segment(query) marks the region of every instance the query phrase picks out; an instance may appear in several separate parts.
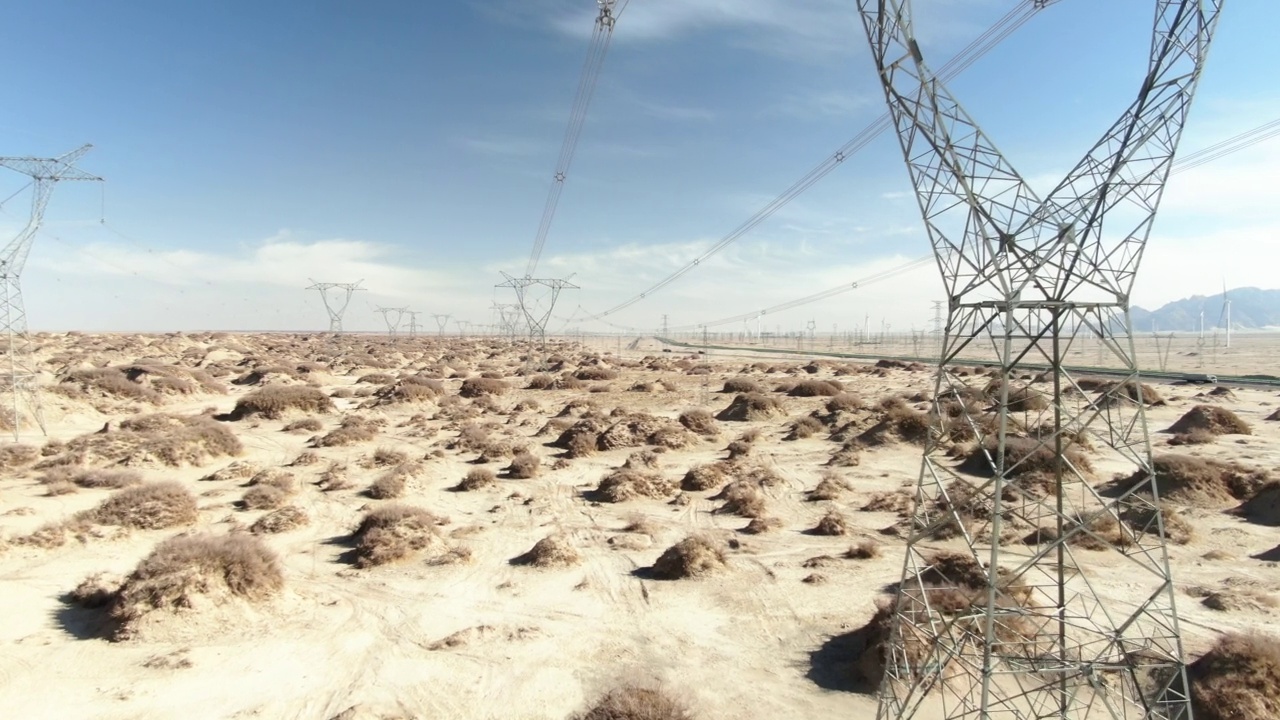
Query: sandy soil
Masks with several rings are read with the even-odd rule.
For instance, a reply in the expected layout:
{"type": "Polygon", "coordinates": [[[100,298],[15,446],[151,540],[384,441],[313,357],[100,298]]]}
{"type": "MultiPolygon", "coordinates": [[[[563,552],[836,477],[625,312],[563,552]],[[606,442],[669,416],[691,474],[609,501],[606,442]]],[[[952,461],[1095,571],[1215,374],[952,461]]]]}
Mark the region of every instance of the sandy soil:
{"type": "MultiPolygon", "coordinates": [[[[921,448],[906,443],[866,450],[855,467],[826,467],[836,448],[825,432],[787,442],[790,421],[822,408],[827,399],[777,396],[787,414],[753,422],[719,422],[720,435],[656,453],[657,471],[676,484],[693,465],[725,459],[727,444],[752,429],[760,432],[744,462],[774,473],[779,481],[766,488],[768,514],[781,522],[770,534],[743,535],[746,518],[716,512],[715,489],[614,503],[593,502],[589,491],[646,444],[564,460],[548,423],[573,403],[671,420],[690,407],[719,412],[735,397],[719,390],[742,371],[769,389],[781,381],[833,377],[867,401],[931,390],[929,372],[899,369],[836,375],[842,364],[826,363],[811,376],[799,360],[773,359],[753,371],[743,359],[664,353],[651,339],[607,353],[561,346],[552,350],[570,374],[597,361],[621,374],[572,389],[530,390],[519,352],[499,342],[471,339],[349,337],[339,344],[320,335],[75,335],[37,339],[50,390],[44,393],[49,438],[24,428],[22,441],[56,458],[60,445],[140,413],[223,414],[264,384],[311,385],[335,396],[335,411],[224,421],[244,446],[241,453],[173,467],[139,450],[117,462],[152,480],[177,480],[198,496],[198,520],[191,526],[152,531],[99,527],[51,548],[27,540],[36,529],[93,507],[114,491],[88,488],[52,495],[40,460],[3,471],[0,489],[0,705],[9,718],[566,718],[623,682],[659,685],[685,701],[700,718],[873,717],[875,698],[855,689],[839,637],[867,623],[885,586],[900,579],[902,542],[877,531],[899,520],[894,513],[859,510],[873,493],[914,487],[921,448]],[[239,508],[247,478],[207,479],[233,462],[292,473],[301,489],[288,500],[311,518],[306,527],[263,537],[284,567],[285,589],[267,603],[227,602],[158,614],[141,637],[121,642],[105,638],[102,611],[78,608],[63,596],[98,571],[127,575],[161,540],[182,532],[241,533],[266,512],[239,508]],[[428,563],[419,558],[363,570],[352,564],[349,537],[366,509],[389,503],[363,494],[384,468],[369,466],[378,449],[402,450],[415,465],[402,501],[448,517],[447,540],[471,553],[466,562],[428,563]],[[472,468],[503,469],[509,457],[478,466],[479,451],[457,445],[460,434],[472,423],[494,423],[489,438],[526,447],[543,461],[539,475],[469,492],[449,491],[472,468]],[[203,370],[227,390],[159,383],[145,372],[134,383],[155,391],[141,400],[70,380],[76,370],[137,362],[203,370]],[[728,565],[703,577],[670,581],[644,575],[663,550],[695,532],[724,543],[728,565]],[[583,559],[577,566],[542,569],[509,562],[555,532],[564,533],[583,559]],[[380,389],[419,372],[442,382],[445,394],[432,400],[376,405],[380,389]],[[315,441],[355,414],[382,422],[375,439],[348,446],[314,447],[315,441]],[[462,380],[483,372],[504,377],[512,391],[479,399],[459,398],[462,380]],[[833,507],[850,518],[849,535],[832,537],[804,533],[833,507]],[[834,500],[808,501],[806,495],[832,469],[852,488],[834,500]],[[331,462],[346,465],[351,488],[325,492],[315,483],[331,462]],[[883,551],[874,559],[844,560],[841,553],[863,538],[875,539],[883,551]],[[286,424],[314,415],[321,430],[284,432],[286,424]],[[623,530],[639,516],[653,525],[647,533],[623,530]],[[319,457],[313,464],[294,464],[307,451],[319,457]]],[[[1256,557],[1278,546],[1276,532],[1213,508],[1190,508],[1196,539],[1172,548],[1186,645],[1194,656],[1224,630],[1278,630],[1274,612],[1266,605],[1225,613],[1201,605],[1198,588],[1251,588],[1263,598],[1280,590],[1280,568],[1256,557]]],[[[1181,450],[1280,471],[1280,421],[1264,420],[1280,403],[1276,391],[1240,388],[1227,403],[1255,432],[1181,450]]],[[[1148,412],[1152,429],[1165,428],[1199,401],[1192,387],[1158,386],[1169,402],[1148,412]]],[[[1124,593],[1122,567],[1107,592],[1124,593]]],[[[1155,434],[1158,452],[1169,436],[1155,434]]]]}

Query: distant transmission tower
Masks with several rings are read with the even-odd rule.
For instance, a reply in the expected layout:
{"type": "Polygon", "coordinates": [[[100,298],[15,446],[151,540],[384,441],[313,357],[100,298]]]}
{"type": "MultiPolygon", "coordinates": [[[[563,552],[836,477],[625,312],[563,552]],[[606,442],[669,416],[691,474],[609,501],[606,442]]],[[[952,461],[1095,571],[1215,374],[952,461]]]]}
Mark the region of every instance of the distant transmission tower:
{"type": "Polygon", "coordinates": [[[416,337],[418,333],[419,327],[417,317],[422,311],[412,311],[405,309],[403,313],[409,316],[407,332],[409,337],[416,337]]]}
{"type": "Polygon", "coordinates": [[[102,178],[86,173],[73,165],[93,147],[87,144],[75,150],[55,158],[17,157],[0,157],[0,165],[31,177],[32,202],[29,223],[4,248],[0,256],[0,329],[6,338],[4,366],[0,367],[0,381],[8,385],[1,391],[8,395],[5,412],[12,412],[11,423],[15,442],[19,439],[23,405],[43,434],[45,426],[37,383],[38,375],[32,353],[20,280],[36,234],[39,230],[55,184],[60,181],[102,181],[102,178]]]}
{"type": "Polygon", "coordinates": [[[538,343],[545,349],[546,327],[561,290],[579,288],[567,279],[542,279],[526,277],[520,278],[514,277],[504,272],[505,281],[496,287],[510,287],[514,289],[518,304],[528,324],[530,339],[538,343]],[[548,291],[542,298],[531,298],[528,290],[539,286],[545,287],[548,291]]]}
{"type": "Polygon", "coordinates": [[[363,280],[352,283],[320,283],[312,279],[312,284],[306,289],[314,289],[319,291],[330,319],[330,332],[337,333],[343,333],[343,316],[355,291],[365,290],[359,286],[363,280]],[[339,292],[331,296],[329,291],[336,288],[339,292]]]}
{"type": "Polygon", "coordinates": [[[375,312],[381,314],[387,327],[388,335],[394,338],[403,319],[404,315],[408,309],[403,307],[399,308],[379,307],[374,308],[375,312]],[[394,313],[395,319],[390,319],[394,313]]]}
{"type": "Polygon", "coordinates": [[[892,607],[878,717],[885,720],[922,716],[984,720],[1135,718],[1191,718],[1175,599],[1143,405],[1130,314],[1130,292],[1221,8],[1221,0],[1157,0],[1149,69],[1135,101],[1046,199],[1039,199],[927,66],[913,33],[909,0],[858,0],[859,8],[948,297],[948,321],[901,581],[892,607]],[[1062,365],[1077,335],[1091,330],[1101,338],[1125,377],[1100,395],[1084,392],[1062,365]],[[1110,449],[1135,472],[1113,492],[1096,490],[1079,453],[1091,443],[1110,449]],[[976,380],[951,372],[950,361],[962,352],[985,349],[1001,376],[976,380]],[[947,451],[958,442],[974,443],[977,461],[962,473],[947,451]],[[1018,379],[1047,366],[1045,393],[1018,379]],[[1040,474],[1024,474],[1030,462],[1040,463],[1040,474]]]}
{"type": "Polygon", "coordinates": [[[443,335],[451,315],[447,314],[433,314],[432,317],[437,322],[438,328],[438,334],[443,335]]]}

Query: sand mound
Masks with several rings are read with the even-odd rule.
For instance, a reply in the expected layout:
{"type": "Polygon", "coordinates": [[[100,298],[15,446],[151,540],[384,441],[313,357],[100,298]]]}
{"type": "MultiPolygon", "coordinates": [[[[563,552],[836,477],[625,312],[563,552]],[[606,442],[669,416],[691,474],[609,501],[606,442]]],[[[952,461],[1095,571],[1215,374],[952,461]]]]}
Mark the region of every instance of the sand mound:
{"type": "Polygon", "coordinates": [[[1208,405],[1195,405],[1164,432],[1179,434],[1190,434],[1196,432],[1206,432],[1213,435],[1234,434],[1252,435],[1251,427],[1229,409],[1208,405]]]}
{"type": "Polygon", "coordinates": [[[707,410],[700,408],[692,408],[681,413],[678,420],[683,427],[699,435],[714,436],[719,435],[719,427],[715,419],[707,410]]]}
{"type": "Polygon", "coordinates": [[[554,534],[540,540],[527,552],[511,560],[512,565],[528,565],[538,567],[567,567],[579,564],[581,560],[581,556],[564,534],[554,534]]]}
{"type": "Polygon", "coordinates": [[[901,402],[890,404],[884,411],[877,423],[857,436],[857,442],[866,446],[880,446],[898,443],[924,444],[928,436],[930,424],[928,415],[914,410],[901,402]]]}
{"type": "Polygon", "coordinates": [[[716,415],[716,419],[724,421],[756,421],[768,419],[786,413],[778,401],[772,397],[759,393],[738,394],[730,405],[716,415]]]}
{"type": "Polygon", "coordinates": [[[106,499],[97,507],[82,516],[87,520],[106,525],[114,525],[137,529],[161,529],[194,523],[198,516],[195,497],[177,481],[168,481],[142,485],[121,490],[106,499]]]}
{"type": "Polygon", "coordinates": [[[733,465],[726,461],[718,461],[713,463],[696,465],[688,470],[681,482],[681,489],[688,491],[703,491],[718,487],[725,483],[729,474],[733,472],[733,465]]]}
{"type": "Polygon", "coordinates": [[[283,576],[275,554],[255,537],[243,535],[220,536],[190,535],[171,538],[162,542],[136,567],[117,592],[108,613],[119,624],[112,637],[118,640],[133,637],[141,620],[155,611],[177,611],[236,598],[251,601],[263,601],[283,588],[283,576]]]}
{"type": "Polygon", "coordinates": [[[587,712],[574,716],[572,720],[692,720],[693,716],[683,704],[659,690],[628,685],[611,691],[602,698],[587,712]]]}
{"type": "Polygon", "coordinates": [[[1280,641],[1261,635],[1228,634],[1222,637],[1210,651],[1186,667],[1194,715],[1201,720],[1270,720],[1280,716],[1280,641]]]}
{"type": "Polygon", "coordinates": [[[496,477],[492,471],[482,468],[476,468],[469,471],[454,489],[458,491],[472,491],[491,486],[496,485],[496,477]]]}
{"type": "Polygon", "coordinates": [[[1261,487],[1238,508],[1234,511],[1251,522],[1268,526],[1280,526],[1280,481],[1270,481],[1261,487]]]}
{"type": "Polygon", "coordinates": [[[840,382],[833,380],[802,380],[794,385],[787,394],[794,397],[834,397],[844,392],[844,387],[840,382]]]}
{"type": "Polygon", "coordinates": [[[160,404],[166,396],[181,396],[201,393],[214,394],[225,394],[228,389],[202,370],[149,362],[138,363],[100,368],[73,370],[59,378],[59,384],[53,388],[55,392],[74,399],[101,396],[160,404]]]}
{"type": "MultiPolygon", "coordinates": [[[[1097,401],[1100,406],[1105,407],[1120,403],[1141,403],[1147,406],[1164,406],[1166,402],[1155,389],[1144,383],[1138,383],[1131,380],[1122,382],[1112,381],[1099,383],[1097,387],[1099,396],[1097,401]]],[[[1077,385],[1083,390],[1089,390],[1083,382],[1078,381],[1077,385]]]]}
{"type": "Polygon", "coordinates": [[[367,513],[354,534],[357,567],[365,568],[402,560],[423,553],[429,557],[442,556],[448,553],[449,547],[436,528],[443,522],[437,516],[422,508],[405,505],[392,504],[378,508],[367,513]]]}
{"type": "Polygon", "coordinates": [[[616,422],[598,435],[597,448],[602,451],[607,451],[622,448],[652,445],[674,449],[681,448],[693,444],[693,436],[679,424],[644,413],[633,413],[616,422]]]}
{"type": "MultiPolygon", "coordinates": [[[[1007,477],[1020,477],[1032,474],[1045,474],[1051,478],[1055,470],[1056,458],[1052,445],[1042,443],[1034,438],[1007,436],[1005,444],[1005,465],[1007,477]]],[[[998,440],[994,437],[988,437],[984,447],[975,447],[968,452],[958,469],[980,477],[990,477],[995,474],[991,463],[996,459],[998,440]]],[[[1065,445],[1064,455],[1069,464],[1087,478],[1092,471],[1092,464],[1079,445],[1065,445]]],[[[1072,475],[1069,469],[1064,468],[1068,478],[1072,475]]]]}
{"type": "Polygon", "coordinates": [[[847,520],[843,514],[833,509],[831,510],[819,520],[815,527],[808,532],[813,535],[832,536],[842,536],[848,534],[848,525],[847,520]]]}
{"type": "Polygon", "coordinates": [[[80,436],[61,446],[57,452],[40,463],[39,467],[62,465],[87,465],[99,467],[117,465],[131,466],[153,464],[175,467],[186,465],[200,466],[211,458],[239,455],[243,449],[241,443],[229,429],[205,416],[182,416],[166,414],[137,415],[121,421],[116,428],[80,436]]]}
{"type": "Polygon", "coordinates": [[[485,396],[500,395],[505,394],[510,388],[506,382],[498,379],[480,377],[478,378],[469,378],[462,383],[459,392],[460,396],[466,398],[477,398],[485,396]]]}
{"type": "MultiPolygon", "coordinates": [[[[1216,508],[1253,497],[1270,479],[1266,471],[1236,463],[1179,455],[1165,454],[1154,456],[1153,461],[1157,487],[1161,499],[1197,507],[1216,508]]],[[[1140,470],[1127,478],[1118,478],[1098,488],[1105,494],[1113,496],[1122,494],[1138,484],[1145,484],[1149,478],[1140,470]]]]}
{"type": "Polygon", "coordinates": [[[672,580],[702,576],[724,566],[725,562],[725,553],[717,541],[702,535],[694,535],[686,538],[663,552],[650,569],[650,574],[655,578],[672,580]]]}

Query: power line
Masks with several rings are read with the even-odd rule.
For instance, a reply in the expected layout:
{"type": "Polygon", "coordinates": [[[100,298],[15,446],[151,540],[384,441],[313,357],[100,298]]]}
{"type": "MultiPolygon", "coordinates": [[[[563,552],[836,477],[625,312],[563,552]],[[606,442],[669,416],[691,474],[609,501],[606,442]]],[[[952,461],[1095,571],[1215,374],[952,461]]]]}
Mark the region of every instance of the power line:
{"type": "MultiPolygon", "coordinates": [[[[601,313],[589,316],[586,320],[595,320],[612,315],[637,303],[674,282],[755,228],[841,165],[891,126],[890,116],[887,111],[813,168],[782,193],[692,261],[638,294],[601,313]]],[[[941,68],[938,74],[942,79],[950,79],[967,68],[1028,21],[1040,10],[1059,0],[1023,0],[1017,6],[971,42],[941,68]]]]}

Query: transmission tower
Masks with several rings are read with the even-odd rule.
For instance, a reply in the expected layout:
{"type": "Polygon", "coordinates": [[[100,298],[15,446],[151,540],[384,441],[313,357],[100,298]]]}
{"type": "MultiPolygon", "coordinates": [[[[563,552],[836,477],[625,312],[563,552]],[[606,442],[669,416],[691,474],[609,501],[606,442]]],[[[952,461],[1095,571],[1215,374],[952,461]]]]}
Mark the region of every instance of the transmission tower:
{"type": "Polygon", "coordinates": [[[438,328],[438,334],[443,335],[451,315],[447,314],[433,314],[432,317],[437,322],[438,328]]]}
{"type": "Polygon", "coordinates": [[[103,179],[78,169],[74,164],[91,149],[92,145],[87,145],[55,158],[17,157],[0,157],[0,165],[30,177],[32,189],[32,204],[28,224],[3,249],[0,258],[0,329],[6,337],[5,364],[0,369],[3,376],[0,381],[8,384],[3,390],[8,396],[5,413],[12,412],[11,422],[15,442],[19,439],[23,405],[43,434],[45,426],[38,390],[38,376],[30,342],[20,280],[36,234],[39,230],[54,187],[58,181],[101,181],[103,179]]]}
{"type": "Polygon", "coordinates": [[[381,314],[387,327],[388,335],[394,339],[404,315],[407,311],[407,308],[403,307],[398,308],[384,307],[379,306],[373,309],[376,312],[381,314]],[[392,314],[396,315],[394,321],[391,318],[392,314]]]}
{"type": "Polygon", "coordinates": [[[419,327],[417,320],[417,317],[422,311],[412,311],[405,309],[403,314],[408,315],[409,319],[407,328],[409,337],[416,337],[418,333],[419,327]]]}
{"type": "Polygon", "coordinates": [[[530,339],[538,343],[545,349],[546,327],[561,290],[579,288],[567,279],[532,278],[528,277],[517,278],[503,272],[506,282],[500,284],[496,287],[510,287],[514,289],[518,305],[528,324],[530,339]],[[545,294],[539,298],[530,297],[529,290],[539,286],[546,288],[545,294]]]}
{"type": "Polygon", "coordinates": [[[319,291],[330,319],[330,333],[343,333],[343,316],[349,304],[354,292],[365,290],[359,286],[363,280],[352,283],[320,283],[312,279],[312,284],[306,289],[314,289],[319,291]],[[331,296],[329,290],[336,289],[340,291],[331,296]]]}
{"type": "Polygon", "coordinates": [[[914,717],[1005,719],[1190,718],[1178,620],[1144,411],[1141,404],[1128,298],[1221,7],[1221,0],[1157,0],[1149,69],[1134,102],[1045,200],[1037,197],[925,63],[914,36],[909,0],[858,0],[859,8],[948,297],[946,332],[902,576],[891,610],[878,717],[884,720],[914,717]],[[1126,377],[1100,396],[1084,393],[1062,363],[1077,333],[1090,331],[1102,338],[1126,377]],[[1113,492],[1096,489],[1078,451],[1091,440],[1134,470],[1113,492]],[[962,351],[983,349],[1002,376],[983,387],[951,371],[951,363],[962,351]],[[985,471],[969,475],[946,454],[954,443],[972,438],[985,471]],[[1047,365],[1050,390],[1017,385],[1017,378],[1047,365]],[[1050,459],[1035,483],[1027,482],[1025,460],[1038,454],[1050,459]],[[970,568],[967,580],[952,569],[970,568]]]}

